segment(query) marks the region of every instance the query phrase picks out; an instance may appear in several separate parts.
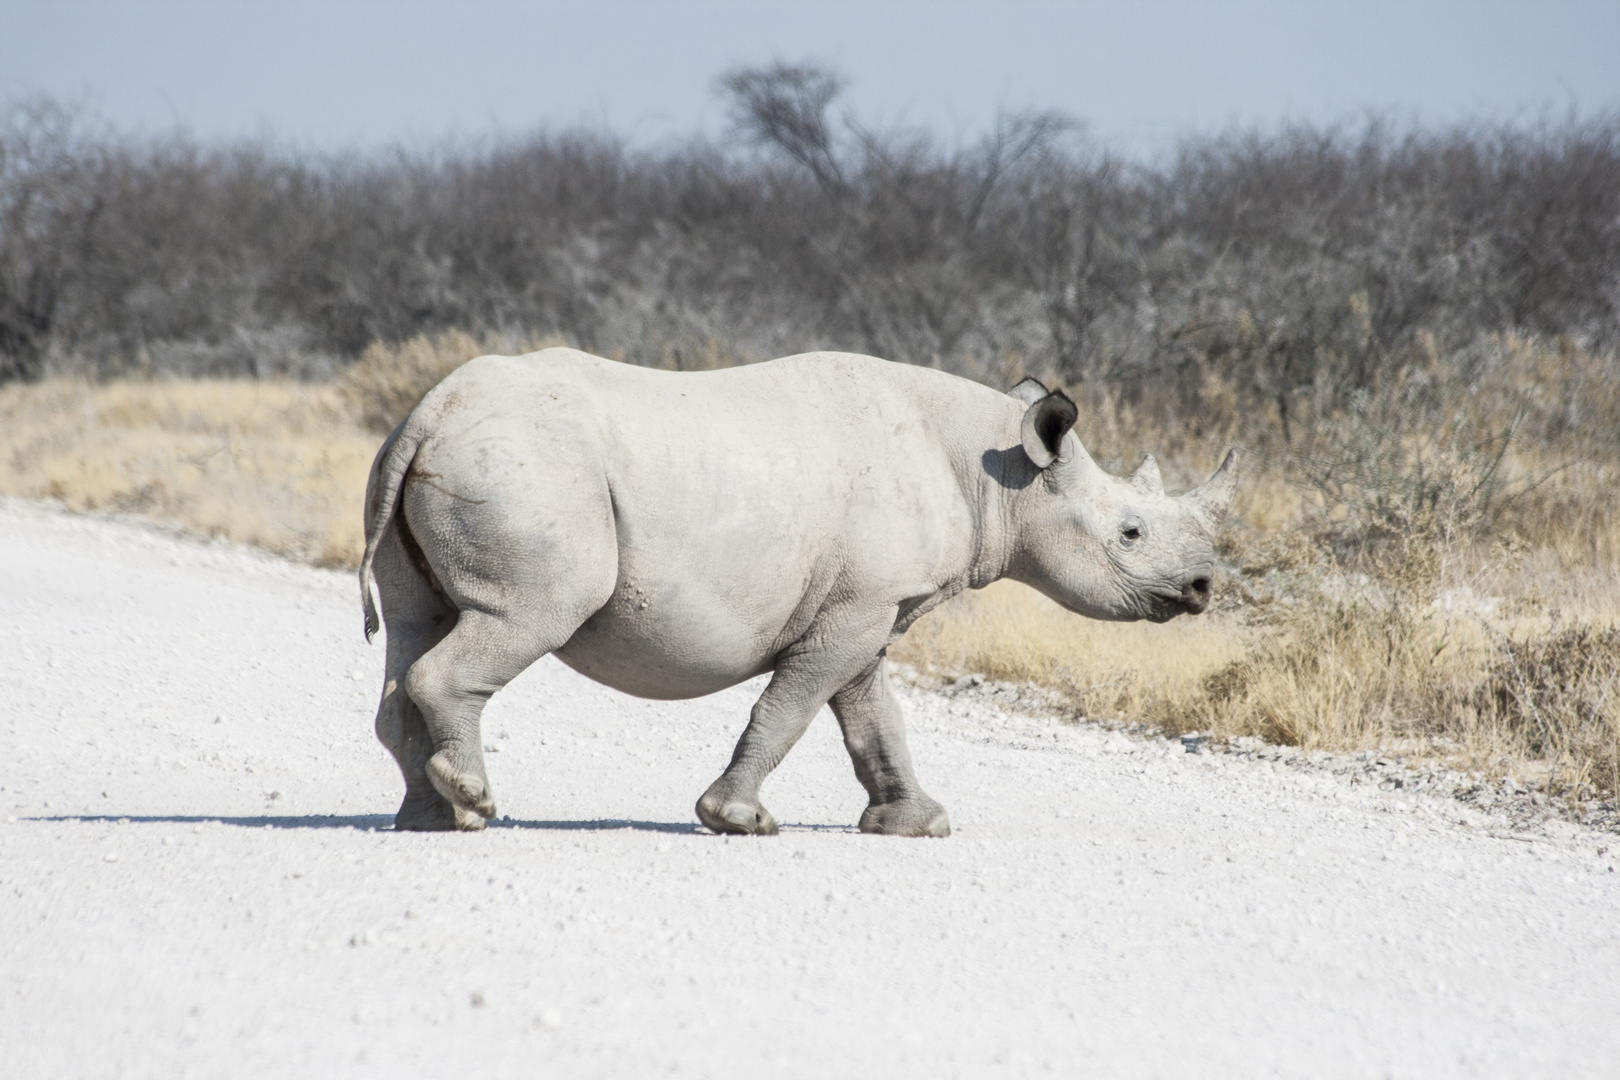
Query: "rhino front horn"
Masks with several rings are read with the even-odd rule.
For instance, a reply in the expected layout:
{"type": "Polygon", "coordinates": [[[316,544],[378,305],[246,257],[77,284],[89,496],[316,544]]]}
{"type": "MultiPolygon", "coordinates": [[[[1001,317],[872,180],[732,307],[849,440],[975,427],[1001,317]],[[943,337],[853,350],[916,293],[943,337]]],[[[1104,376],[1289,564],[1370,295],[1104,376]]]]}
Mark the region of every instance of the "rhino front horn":
{"type": "Polygon", "coordinates": [[[1236,488],[1238,451],[1234,449],[1229,451],[1221,465],[1207,481],[1184,496],[1198,513],[1212,524],[1218,524],[1225,515],[1231,503],[1236,488]]]}

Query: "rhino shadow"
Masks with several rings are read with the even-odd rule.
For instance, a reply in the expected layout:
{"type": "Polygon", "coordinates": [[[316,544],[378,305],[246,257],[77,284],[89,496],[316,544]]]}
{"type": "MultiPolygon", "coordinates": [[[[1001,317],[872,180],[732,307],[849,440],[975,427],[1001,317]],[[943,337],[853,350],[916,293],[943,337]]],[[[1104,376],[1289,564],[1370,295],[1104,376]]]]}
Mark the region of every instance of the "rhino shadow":
{"type": "MultiPolygon", "coordinates": [[[[353,829],[358,831],[395,832],[393,814],[349,815],[256,815],[252,816],[192,815],[69,814],[24,818],[19,820],[42,822],[106,822],[191,824],[214,823],[248,829],[353,829]]],[[[698,822],[663,822],[623,819],[546,820],[498,819],[488,823],[488,828],[591,832],[624,830],[673,834],[712,835],[698,822]]],[[[783,832],[855,832],[851,826],[818,824],[783,824],[783,832]]]]}

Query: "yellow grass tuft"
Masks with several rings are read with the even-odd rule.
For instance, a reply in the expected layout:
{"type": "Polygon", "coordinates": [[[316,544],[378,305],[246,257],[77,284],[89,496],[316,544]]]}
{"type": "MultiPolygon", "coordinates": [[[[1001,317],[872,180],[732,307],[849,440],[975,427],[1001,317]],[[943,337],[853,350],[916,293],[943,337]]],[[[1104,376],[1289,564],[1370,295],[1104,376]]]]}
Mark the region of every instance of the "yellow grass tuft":
{"type": "Polygon", "coordinates": [[[1239,630],[1229,615],[1177,620],[1162,625],[1100,622],[1078,617],[1031,589],[1012,581],[999,581],[980,591],[966,593],[921,619],[889,653],[892,660],[908,665],[925,678],[950,679],[969,672],[1013,683],[1032,683],[1062,691],[1086,719],[1130,720],[1145,694],[1156,693],[1178,698],[1196,694],[1204,679],[1244,655],[1239,630]]]}

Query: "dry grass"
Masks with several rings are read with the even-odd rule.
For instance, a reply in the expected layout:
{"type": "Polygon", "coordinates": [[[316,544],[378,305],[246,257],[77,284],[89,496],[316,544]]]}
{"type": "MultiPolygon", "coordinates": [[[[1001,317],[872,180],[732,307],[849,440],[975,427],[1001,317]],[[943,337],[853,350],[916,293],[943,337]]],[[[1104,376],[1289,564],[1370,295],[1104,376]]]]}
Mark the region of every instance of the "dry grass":
{"type": "Polygon", "coordinates": [[[1085,716],[1110,720],[1128,716],[1144,687],[1175,696],[1195,694],[1208,676],[1243,656],[1239,627],[1231,616],[1176,620],[1165,625],[1096,622],[1075,616],[1033,590],[1014,582],[1000,581],[979,592],[965,594],[919,622],[888,655],[897,662],[909,665],[922,676],[949,680],[967,671],[1011,683],[1033,683],[1062,691],[1085,716]]]}
{"type": "MultiPolygon", "coordinates": [[[[922,620],[890,655],[932,678],[971,673],[1051,687],[1081,716],[1226,736],[1251,735],[1308,748],[1361,749],[1434,757],[1571,794],[1620,791],[1620,529],[1612,493],[1620,483],[1620,392],[1607,377],[1615,361],[1521,339],[1503,339],[1496,366],[1462,384],[1445,363],[1429,356],[1422,374],[1371,397],[1349,413],[1299,420],[1287,439],[1212,375],[1206,395],[1217,423],[1184,424],[1145,414],[1097,392],[1083,393],[1083,436],[1102,462],[1129,468],[1150,448],[1161,457],[1171,486],[1193,484],[1231,442],[1250,446],[1250,462],[1224,545],[1229,569],[1216,612],[1163,625],[1095,623],[1072,615],[1020,585],[1005,583],[962,597],[922,620]]],[[[553,345],[448,334],[370,349],[339,385],[233,381],[57,381],[0,387],[0,493],[62,499],[71,507],[131,510],[328,565],[354,565],[362,542],[358,507],[376,443],[439,378],[472,355],[553,345]]],[[[722,366],[740,359],[717,342],[693,341],[648,348],[645,361],[676,368],[722,366]]]]}
{"type": "Polygon", "coordinates": [[[272,381],[123,381],[101,384],[59,378],[36,384],[0,385],[0,493],[22,497],[60,499],[75,510],[106,509],[136,512],[325,565],[354,565],[364,544],[358,507],[378,440],[355,423],[336,387],[272,381]]]}

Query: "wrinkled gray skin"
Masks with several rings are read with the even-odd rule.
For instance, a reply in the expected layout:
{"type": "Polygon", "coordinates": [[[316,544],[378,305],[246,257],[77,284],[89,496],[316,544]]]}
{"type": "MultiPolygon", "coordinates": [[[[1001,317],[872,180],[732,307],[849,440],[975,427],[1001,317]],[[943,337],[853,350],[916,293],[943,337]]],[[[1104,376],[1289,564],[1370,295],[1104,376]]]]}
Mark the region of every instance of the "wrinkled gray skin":
{"type": "Polygon", "coordinates": [[[859,820],[863,832],[946,836],[947,812],[918,786],[883,653],[918,617],[959,592],[1008,577],[1027,583],[1071,610],[1099,619],[1161,621],[1208,606],[1213,568],[1212,536],[1233,492],[1232,456],[1202,488],[1176,499],[1165,495],[1151,456],[1129,480],[1103,473],[1073,435],[1074,404],[1028,379],[1008,395],[934,370],[849,354],[815,353],[721,371],[676,374],[617,363],[563,348],[522,357],[484,357],[466,364],[431,391],[379,451],[367,488],[367,551],[360,571],[368,637],[378,628],[377,599],[387,623],[387,672],[375,730],[401,766],[407,791],[395,823],[402,830],[479,829],[496,811],[481,749],[480,716],[488,698],[547,652],[595,680],[633,695],[666,699],[703,696],[768,671],[771,675],[725,771],[698,800],[697,816],[718,833],[775,833],[777,824],[759,800],[760,786],[824,704],[830,704],[870,803],[859,820]]]}

